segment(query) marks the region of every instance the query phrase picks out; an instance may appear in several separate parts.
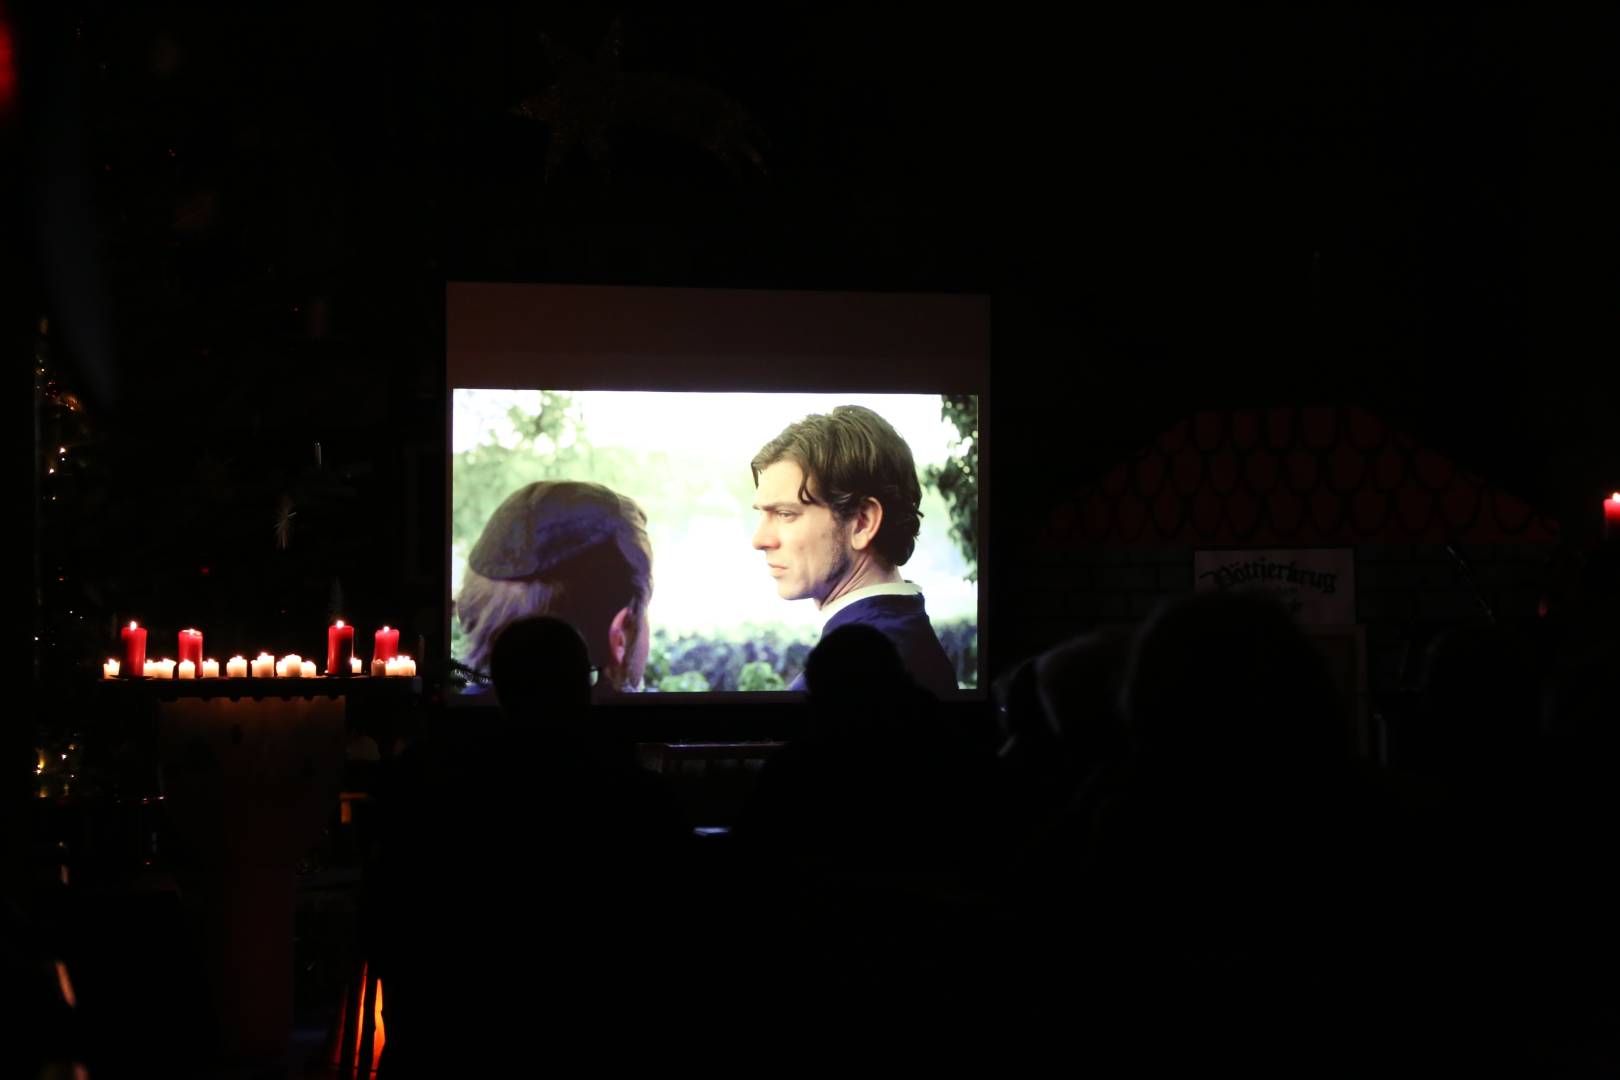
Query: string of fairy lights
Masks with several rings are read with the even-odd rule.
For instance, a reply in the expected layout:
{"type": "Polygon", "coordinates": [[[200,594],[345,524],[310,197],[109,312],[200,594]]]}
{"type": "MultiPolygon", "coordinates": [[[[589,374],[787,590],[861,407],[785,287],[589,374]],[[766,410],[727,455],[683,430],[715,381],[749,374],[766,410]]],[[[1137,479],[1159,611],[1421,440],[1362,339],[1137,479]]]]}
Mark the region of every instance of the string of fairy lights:
{"type": "MultiPolygon", "coordinates": [[[[75,662],[78,642],[88,628],[84,597],[70,559],[71,546],[64,542],[69,530],[84,459],[80,451],[90,440],[89,416],[85,404],[52,361],[49,320],[42,316],[38,321],[33,356],[34,512],[33,572],[34,576],[33,671],[37,682],[43,667],[75,662]]],[[[81,742],[72,732],[41,732],[37,741],[35,775],[41,797],[69,793],[81,770],[81,742]]]]}
{"type": "Polygon", "coordinates": [[[65,631],[87,621],[78,582],[70,582],[69,549],[63,535],[84,462],[81,450],[89,441],[89,418],[83,401],[52,364],[49,321],[43,317],[39,320],[34,355],[35,538],[35,671],[37,676],[43,653],[64,643],[65,631]]]}

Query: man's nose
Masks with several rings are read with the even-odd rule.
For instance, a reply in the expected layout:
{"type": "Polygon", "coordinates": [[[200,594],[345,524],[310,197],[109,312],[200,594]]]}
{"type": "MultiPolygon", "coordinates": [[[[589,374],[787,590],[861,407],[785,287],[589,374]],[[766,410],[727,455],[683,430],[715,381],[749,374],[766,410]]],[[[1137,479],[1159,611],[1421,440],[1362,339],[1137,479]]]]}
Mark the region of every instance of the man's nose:
{"type": "Polygon", "coordinates": [[[752,545],[755,550],[765,550],[775,546],[775,539],[768,520],[762,520],[753,537],[752,545]]]}

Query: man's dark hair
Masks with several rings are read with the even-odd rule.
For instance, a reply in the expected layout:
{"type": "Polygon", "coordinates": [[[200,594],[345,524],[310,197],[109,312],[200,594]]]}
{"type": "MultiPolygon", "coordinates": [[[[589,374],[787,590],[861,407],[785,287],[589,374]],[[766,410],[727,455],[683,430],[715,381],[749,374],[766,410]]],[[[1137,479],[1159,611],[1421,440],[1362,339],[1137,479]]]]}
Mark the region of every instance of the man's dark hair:
{"type": "Polygon", "coordinates": [[[826,505],[840,522],[848,522],[867,498],[875,498],[882,507],[882,522],[872,546],[891,565],[900,566],[910,559],[919,530],[921,491],[911,449],[890,424],[871,409],[846,404],[827,414],[812,414],[786,428],[754,457],[751,466],[756,487],[762,470],[787,460],[802,468],[804,477],[798,497],[807,504],[826,505]]]}

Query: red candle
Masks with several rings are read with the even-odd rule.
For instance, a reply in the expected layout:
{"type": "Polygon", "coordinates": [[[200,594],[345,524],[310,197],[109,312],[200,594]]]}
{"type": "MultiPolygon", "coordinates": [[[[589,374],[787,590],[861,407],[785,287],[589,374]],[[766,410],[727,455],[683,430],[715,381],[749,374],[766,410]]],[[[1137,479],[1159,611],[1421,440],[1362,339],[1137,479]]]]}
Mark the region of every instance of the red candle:
{"type": "Polygon", "coordinates": [[[179,663],[189,660],[195,665],[195,670],[200,674],[203,661],[203,636],[200,631],[193,629],[185,629],[179,632],[179,663]]]}
{"type": "Polygon", "coordinates": [[[1615,539],[1620,539],[1620,491],[1616,491],[1609,499],[1604,501],[1604,540],[1615,539]]]}
{"type": "Polygon", "coordinates": [[[133,621],[120,631],[124,650],[124,656],[121,672],[125,677],[138,679],[143,677],[146,655],[147,629],[138,627],[137,623],[133,621]]]}
{"type": "Polygon", "coordinates": [[[374,660],[389,660],[397,657],[400,631],[396,628],[385,626],[375,633],[375,643],[374,660]]]}
{"type": "Polygon", "coordinates": [[[350,661],[354,654],[354,631],[352,626],[346,625],[341,619],[329,628],[328,641],[328,654],[326,668],[327,675],[345,676],[350,674],[351,667],[350,661]]]}

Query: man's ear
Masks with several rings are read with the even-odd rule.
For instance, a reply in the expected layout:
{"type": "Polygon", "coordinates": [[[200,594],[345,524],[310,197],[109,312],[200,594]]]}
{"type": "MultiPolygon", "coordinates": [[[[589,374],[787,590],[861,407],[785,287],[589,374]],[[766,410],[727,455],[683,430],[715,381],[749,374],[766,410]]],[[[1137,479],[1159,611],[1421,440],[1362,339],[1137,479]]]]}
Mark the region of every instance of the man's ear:
{"type": "Polygon", "coordinates": [[[615,666],[621,666],[625,661],[630,643],[636,631],[636,618],[628,606],[616,612],[610,624],[608,641],[610,662],[615,666]]]}
{"type": "Polygon", "coordinates": [[[852,520],[851,546],[858,551],[866,550],[874,541],[881,527],[883,512],[881,503],[874,497],[868,497],[859,506],[852,520]]]}

